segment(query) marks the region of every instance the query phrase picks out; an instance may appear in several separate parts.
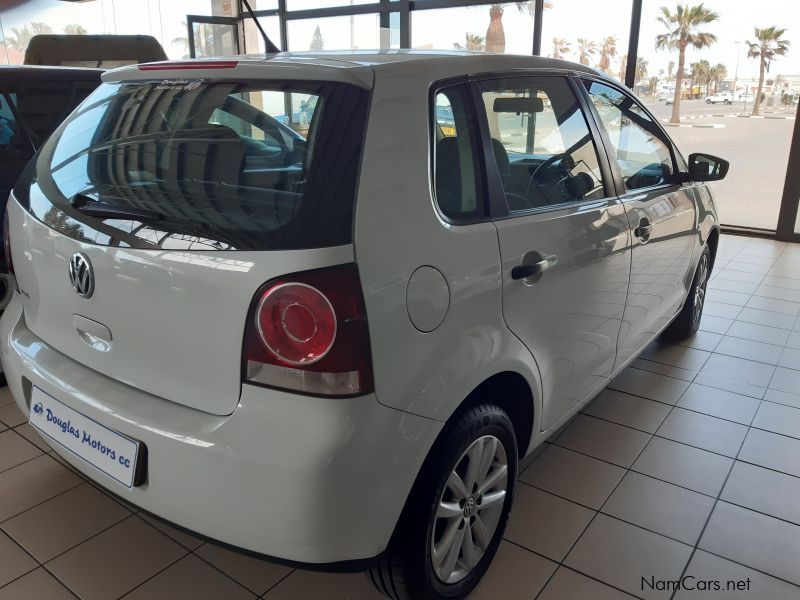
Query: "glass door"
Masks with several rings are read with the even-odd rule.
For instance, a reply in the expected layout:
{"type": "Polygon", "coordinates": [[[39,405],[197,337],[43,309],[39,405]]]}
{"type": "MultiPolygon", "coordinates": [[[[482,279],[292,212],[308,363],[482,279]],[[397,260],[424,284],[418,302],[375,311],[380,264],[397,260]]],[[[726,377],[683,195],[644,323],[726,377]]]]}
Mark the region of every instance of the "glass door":
{"type": "Polygon", "coordinates": [[[240,53],[239,34],[239,19],[231,17],[216,17],[188,15],[187,20],[190,56],[196,58],[226,56],[232,56],[240,53]]]}

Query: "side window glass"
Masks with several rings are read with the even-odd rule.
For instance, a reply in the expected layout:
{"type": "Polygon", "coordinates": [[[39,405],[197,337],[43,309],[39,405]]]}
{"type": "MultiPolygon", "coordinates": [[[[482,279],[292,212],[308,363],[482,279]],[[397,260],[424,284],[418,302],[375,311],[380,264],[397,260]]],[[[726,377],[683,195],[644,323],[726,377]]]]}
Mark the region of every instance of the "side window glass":
{"type": "Polygon", "coordinates": [[[12,98],[6,94],[0,94],[0,147],[4,150],[18,146],[20,141],[20,135],[18,123],[11,106],[12,98]]]}
{"type": "Polygon", "coordinates": [[[481,82],[481,93],[488,120],[495,160],[503,183],[506,200],[511,212],[578,202],[606,197],[595,145],[584,115],[567,80],[561,77],[525,77],[481,82]]]}
{"type": "Polygon", "coordinates": [[[653,121],[639,106],[633,98],[611,87],[597,82],[585,81],[584,83],[596,108],[603,126],[609,137],[627,189],[632,190],[666,183],[675,171],[669,143],[664,137],[660,129],[653,121]]]}
{"type": "Polygon", "coordinates": [[[484,208],[479,196],[479,171],[477,167],[477,158],[475,150],[478,132],[477,125],[469,106],[470,102],[468,90],[465,86],[456,86],[439,91],[434,98],[433,114],[435,139],[434,168],[436,199],[439,207],[443,214],[452,219],[472,219],[484,216],[484,208]]]}

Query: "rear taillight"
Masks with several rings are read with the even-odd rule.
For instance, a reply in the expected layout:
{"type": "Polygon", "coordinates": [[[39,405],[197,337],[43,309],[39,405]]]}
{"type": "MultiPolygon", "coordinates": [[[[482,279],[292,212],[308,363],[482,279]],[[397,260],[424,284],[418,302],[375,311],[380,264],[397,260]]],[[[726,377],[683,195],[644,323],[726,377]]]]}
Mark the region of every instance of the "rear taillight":
{"type": "Polygon", "coordinates": [[[297,273],[270,281],[261,287],[254,298],[245,329],[244,350],[244,378],[249,382],[316,395],[349,396],[366,394],[374,390],[368,328],[365,307],[357,268],[354,263],[340,266],[297,273]]]}
{"type": "Polygon", "coordinates": [[[3,239],[5,266],[4,272],[7,272],[12,285],[17,292],[19,292],[19,288],[16,279],[14,267],[11,252],[11,244],[9,228],[9,220],[8,207],[4,213],[3,226],[3,239]]]}

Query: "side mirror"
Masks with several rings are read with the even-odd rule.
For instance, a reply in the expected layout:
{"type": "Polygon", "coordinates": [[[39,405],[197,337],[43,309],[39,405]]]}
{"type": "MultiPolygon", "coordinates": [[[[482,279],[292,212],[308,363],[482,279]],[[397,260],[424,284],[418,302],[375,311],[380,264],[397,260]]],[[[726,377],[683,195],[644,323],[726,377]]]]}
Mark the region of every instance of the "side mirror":
{"type": "Polygon", "coordinates": [[[723,179],[727,174],[729,167],[729,162],[725,160],[711,155],[699,153],[694,153],[689,155],[688,162],[688,179],[692,181],[702,182],[707,181],[715,181],[723,179]]]}

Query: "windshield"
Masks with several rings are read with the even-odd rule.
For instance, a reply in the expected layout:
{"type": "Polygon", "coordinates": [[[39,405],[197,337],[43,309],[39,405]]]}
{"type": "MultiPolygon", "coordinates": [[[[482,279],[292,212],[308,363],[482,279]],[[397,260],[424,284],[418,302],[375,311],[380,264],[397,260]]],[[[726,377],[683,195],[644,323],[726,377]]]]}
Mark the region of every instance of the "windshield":
{"type": "Polygon", "coordinates": [[[51,138],[19,184],[15,195],[42,222],[72,238],[103,245],[154,249],[231,250],[299,249],[351,243],[352,216],[367,104],[367,91],[339,83],[241,82],[186,80],[165,81],[105,84],[92,94],[51,138]]]}

